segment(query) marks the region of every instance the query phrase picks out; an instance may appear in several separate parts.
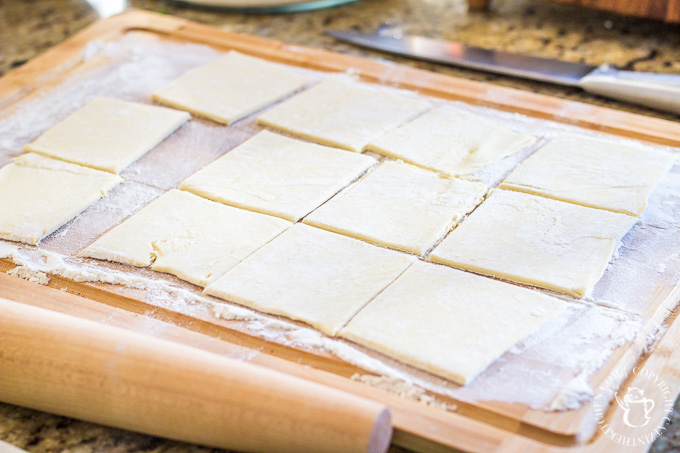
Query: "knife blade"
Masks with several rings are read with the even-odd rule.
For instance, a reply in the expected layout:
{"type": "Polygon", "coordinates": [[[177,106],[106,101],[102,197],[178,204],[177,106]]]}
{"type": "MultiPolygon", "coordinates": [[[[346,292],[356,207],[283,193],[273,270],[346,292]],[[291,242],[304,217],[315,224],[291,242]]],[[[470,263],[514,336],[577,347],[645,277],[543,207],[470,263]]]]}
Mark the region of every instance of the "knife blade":
{"type": "Polygon", "coordinates": [[[591,93],[680,114],[680,76],[676,75],[638,72],[620,70],[608,65],[596,66],[580,63],[575,63],[471,46],[462,43],[439,40],[415,35],[389,36],[383,33],[367,34],[349,31],[326,31],[328,35],[360,46],[427,61],[462,67],[545,82],[580,88],[591,93]]]}

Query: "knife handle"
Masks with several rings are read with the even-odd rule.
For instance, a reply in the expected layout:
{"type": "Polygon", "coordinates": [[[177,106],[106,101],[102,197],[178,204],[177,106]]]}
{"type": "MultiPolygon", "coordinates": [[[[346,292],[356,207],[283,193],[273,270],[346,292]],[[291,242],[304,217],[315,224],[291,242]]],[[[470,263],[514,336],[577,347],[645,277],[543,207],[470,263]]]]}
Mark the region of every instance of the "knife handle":
{"type": "Polygon", "coordinates": [[[680,114],[680,76],[678,75],[638,72],[618,70],[608,65],[603,65],[581,79],[578,86],[588,92],[649,107],[674,113],[680,114]]]}

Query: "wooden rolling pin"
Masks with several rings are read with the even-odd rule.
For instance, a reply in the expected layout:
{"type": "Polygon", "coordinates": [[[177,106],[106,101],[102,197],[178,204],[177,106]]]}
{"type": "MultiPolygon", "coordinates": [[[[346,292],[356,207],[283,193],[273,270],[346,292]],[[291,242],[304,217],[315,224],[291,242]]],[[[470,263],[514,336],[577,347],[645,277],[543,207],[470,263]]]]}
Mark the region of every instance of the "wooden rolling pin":
{"type": "Polygon", "coordinates": [[[0,400],[14,404],[98,423],[208,446],[254,452],[385,452],[389,446],[392,430],[390,412],[383,404],[254,365],[167,341],[0,298],[0,400]]]}

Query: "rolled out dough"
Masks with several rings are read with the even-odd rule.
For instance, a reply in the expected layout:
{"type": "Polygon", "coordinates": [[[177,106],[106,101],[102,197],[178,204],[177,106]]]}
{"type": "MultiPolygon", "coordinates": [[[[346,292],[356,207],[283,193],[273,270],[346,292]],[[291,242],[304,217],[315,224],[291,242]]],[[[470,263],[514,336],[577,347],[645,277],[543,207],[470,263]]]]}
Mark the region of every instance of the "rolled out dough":
{"type": "Polygon", "coordinates": [[[364,308],[340,331],[339,335],[412,365],[464,385],[471,381],[507,350],[542,327],[566,307],[565,302],[525,288],[430,263],[416,262],[364,308]]]}
{"type": "Polygon", "coordinates": [[[258,118],[259,123],[316,141],[320,143],[353,151],[360,152],[375,136],[400,125],[429,109],[429,105],[422,101],[381,91],[337,77],[330,77],[321,83],[269,110],[258,118]]]}
{"type": "Polygon", "coordinates": [[[648,198],[654,188],[663,178],[677,159],[668,153],[640,148],[611,141],[564,134],[557,138],[531,156],[512,172],[508,178],[501,184],[501,188],[529,193],[559,200],[636,216],[640,216],[646,208],[648,198]]]}
{"type": "Polygon", "coordinates": [[[323,203],[355,179],[376,161],[370,157],[301,141],[269,132],[264,130],[184,181],[179,188],[218,202],[276,216],[292,221],[298,220],[323,203]]]}
{"type": "Polygon", "coordinates": [[[433,250],[430,256],[432,261],[505,279],[551,289],[580,297],[587,293],[601,277],[620,240],[638,219],[627,215],[590,208],[523,193],[497,189],[486,201],[433,250]]]}
{"type": "Polygon", "coordinates": [[[169,273],[199,286],[205,286],[216,279],[257,249],[289,227],[291,223],[284,220],[220,204],[180,190],[171,190],[160,197],[116,227],[105,234],[84,250],[80,255],[144,267],[150,265],[153,270],[169,273]]]}
{"type": "Polygon", "coordinates": [[[464,175],[502,159],[535,142],[535,138],[491,123],[478,116],[450,106],[444,106],[431,111],[396,129],[387,132],[373,139],[366,149],[394,158],[400,159],[418,166],[447,175],[464,175]]]}
{"type": "Polygon", "coordinates": [[[292,93],[305,85],[307,78],[273,63],[231,51],[225,56],[210,64],[190,70],[166,86],[152,94],[152,98],[159,102],[206,117],[220,123],[230,124],[292,93]]]}
{"type": "Polygon", "coordinates": [[[487,191],[484,185],[453,178],[444,178],[432,172],[399,162],[385,162],[354,185],[332,199],[305,218],[304,223],[378,244],[422,255],[444,236],[457,221],[479,204],[487,191]]]}
{"type": "Polygon", "coordinates": [[[19,156],[11,163],[0,169],[0,238],[32,244],[36,244],[46,236],[76,216],[118,184],[123,180],[116,175],[53,159],[33,153],[28,153],[19,156]]]}
{"type": "Polygon", "coordinates": [[[33,142],[25,146],[25,150],[34,152],[58,159],[113,173],[118,173],[127,166],[153,148],[190,118],[188,113],[166,108],[106,98],[97,98],[46,131],[33,142]]]}
{"type": "Polygon", "coordinates": [[[264,312],[279,315],[306,322],[328,335],[335,335],[355,313],[406,269],[416,259],[407,255],[373,246],[360,241],[302,224],[296,224],[207,287],[205,293],[251,307],[264,312]]]}

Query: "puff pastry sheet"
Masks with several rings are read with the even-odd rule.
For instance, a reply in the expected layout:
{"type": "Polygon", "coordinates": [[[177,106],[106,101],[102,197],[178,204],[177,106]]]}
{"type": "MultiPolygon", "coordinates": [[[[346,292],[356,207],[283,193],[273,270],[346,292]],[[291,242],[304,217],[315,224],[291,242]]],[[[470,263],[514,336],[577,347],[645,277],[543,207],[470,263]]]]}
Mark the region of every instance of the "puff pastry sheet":
{"type": "Polygon", "coordinates": [[[46,236],[72,219],[122,181],[119,176],[61,161],[32,153],[28,153],[19,156],[11,163],[0,169],[0,238],[32,244],[36,244],[46,236]]]}
{"type": "Polygon", "coordinates": [[[184,123],[190,119],[190,115],[176,110],[107,98],[97,98],[46,131],[33,142],[25,146],[25,150],[39,153],[50,157],[109,172],[117,173],[149,151],[184,123]]]}
{"type": "Polygon", "coordinates": [[[352,151],[360,152],[376,136],[386,131],[397,127],[429,109],[429,105],[422,101],[408,97],[388,93],[337,77],[330,77],[317,85],[271,109],[258,118],[259,123],[316,141],[320,143],[352,151]]]}
{"type": "Polygon", "coordinates": [[[484,274],[579,296],[585,295],[601,277],[620,240],[638,219],[627,215],[581,206],[518,192],[497,189],[487,200],[434,249],[430,256],[433,261],[484,274]]]}
{"type": "Polygon", "coordinates": [[[412,164],[447,175],[465,175],[504,158],[535,142],[535,138],[491,123],[476,115],[448,106],[444,106],[431,111],[396,129],[385,133],[372,140],[366,149],[397,159],[401,159],[412,164]]]}
{"type": "Polygon", "coordinates": [[[341,336],[417,367],[452,380],[463,385],[471,381],[491,363],[516,344],[539,329],[567,307],[565,302],[525,288],[430,263],[416,262],[357,314],[340,332],[341,336]]]}
{"type": "Polygon", "coordinates": [[[306,84],[308,78],[273,63],[258,58],[247,56],[233,51],[211,64],[190,70],[166,86],[151,95],[154,100],[213,120],[225,124],[230,124],[255,112],[298,90],[306,84]]]}
{"type": "Polygon", "coordinates": [[[200,286],[206,286],[260,247],[289,227],[291,223],[281,219],[216,203],[181,190],[170,190],[119,225],[102,236],[82,252],[83,256],[112,261],[144,267],[150,265],[152,269],[172,274],[200,286]]]}
{"type": "Polygon", "coordinates": [[[305,218],[305,223],[378,244],[422,255],[444,236],[457,221],[473,209],[482,199],[486,192],[484,185],[454,178],[444,178],[432,172],[399,162],[385,162],[354,185],[332,199],[305,218]]]}
{"type": "Polygon", "coordinates": [[[207,287],[205,293],[254,308],[264,312],[283,316],[308,323],[327,335],[335,335],[358,310],[390,283],[414,261],[414,257],[377,247],[343,236],[302,224],[296,224],[207,287]]]}
{"type": "Polygon", "coordinates": [[[668,153],[646,149],[605,140],[568,135],[562,135],[535,153],[514,170],[508,178],[501,184],[501,188],[524,192],[591,207],[638,216],[645,210],[648,198],[654,188],[669,171],[676,158],[668,153]]]}
{"type": "Polygon", "coordinates": [[[330,198],[337,192],[349,184],[374,163],[374,158],[297,140],[269,132],[264,130],[184,181],[180,188],[218,202],[276,216],[292,221],[297,221],[330,198]]]}

